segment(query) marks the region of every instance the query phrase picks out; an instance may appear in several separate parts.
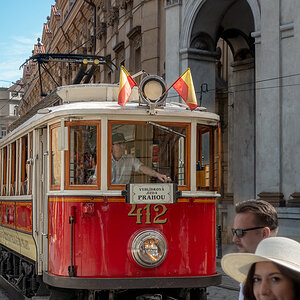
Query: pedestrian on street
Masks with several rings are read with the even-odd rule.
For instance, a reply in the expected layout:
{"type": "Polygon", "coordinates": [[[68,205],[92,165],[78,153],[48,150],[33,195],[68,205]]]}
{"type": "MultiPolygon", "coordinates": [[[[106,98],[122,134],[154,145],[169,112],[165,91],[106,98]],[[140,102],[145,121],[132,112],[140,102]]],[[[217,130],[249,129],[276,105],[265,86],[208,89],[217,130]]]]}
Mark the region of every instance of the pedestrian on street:
{"type": "MultiPolygon", "coordinates": [[[[250,199],[237,203],[235,208],[236,214],[234,221],[234,225],[232,229],[233,237],[233,242],[237,247],[238,251],[242,253],[254,253],[256,249],[259,242],[266,238],[273,237],[277,235],[279,227],[278,226],[278,218],[277,213],[274,207],[269,203],[265,201],[261,200],[250,199]]],[[[240,286],[239,300],[244,300],[242,282],[240,286]]]]}
{"type": "Polygon", "coordinates": [[[278,300],[295,300],[300,299],[300,243],[291,239],[283,237],[271,237],[261,241],[257,247],[255,254],[249,253],[234,253],[228,254],[223,257],[221,262],[224,272],[239,282],[244,284],[243,292],[245,300],[278,300]]]}

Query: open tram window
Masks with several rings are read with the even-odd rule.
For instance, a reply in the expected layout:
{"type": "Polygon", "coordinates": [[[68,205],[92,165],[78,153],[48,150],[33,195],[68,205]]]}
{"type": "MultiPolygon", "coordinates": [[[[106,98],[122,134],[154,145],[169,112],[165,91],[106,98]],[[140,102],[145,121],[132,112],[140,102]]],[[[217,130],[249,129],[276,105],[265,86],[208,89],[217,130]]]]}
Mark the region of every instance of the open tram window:
{"type": "Polygon", "coordinates": [[[197,125],[197,150],[196,173],[196,185],[198,190],[218,190],[220,183],[219,184],[220,176],[220,143],[219,139],[220,137],[219,126],[210,127],[212,126],[197,125]]]}
{"type": "Polygon", "coordinates": [[[163,182],[162,179],[168,178],[169,182],[177,183],[181,189],[186,189],[189,182],[188,174],[189,158],[188,153],[190,137],[190,125],[185,123],[141,122],[119,121],[109,121],[108,146],[108,182],[112,183],[109,188],[114,189],[123,188],[121,185],[129,183],[148,183],[163,182]]]}
{"type": "Polygon", "coordinates": [[[95,188],[95,186],[99,187],[100,183],[99,175],[100,171],[98,160],[99,156],[100,142],[100,121],[88,122],[67,122],[66,124],[69,128],[69,151],[67,151],[66,168],[66,189],[85,188],[95,188]]]}

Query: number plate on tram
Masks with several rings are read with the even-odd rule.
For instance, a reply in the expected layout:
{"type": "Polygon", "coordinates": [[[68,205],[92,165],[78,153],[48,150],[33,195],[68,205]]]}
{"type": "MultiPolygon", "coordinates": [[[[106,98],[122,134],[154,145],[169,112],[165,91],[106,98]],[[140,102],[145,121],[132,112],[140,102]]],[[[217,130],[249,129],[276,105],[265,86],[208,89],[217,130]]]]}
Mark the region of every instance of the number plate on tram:
{"type": "Polygon", "coordinates": [[[126,184],[126,202],[133,204],[148,204],[169,203],[175,203],[177,200],[178,191],[177,193],[177,184],[171,183],[159,183],[155,184],[126,184]]]}

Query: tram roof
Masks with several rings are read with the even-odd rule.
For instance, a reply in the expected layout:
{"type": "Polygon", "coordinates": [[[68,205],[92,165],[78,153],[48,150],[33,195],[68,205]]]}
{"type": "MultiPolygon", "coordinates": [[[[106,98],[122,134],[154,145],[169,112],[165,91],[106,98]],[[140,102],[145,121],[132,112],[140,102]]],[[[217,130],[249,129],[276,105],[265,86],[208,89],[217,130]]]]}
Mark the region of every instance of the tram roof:
{"type": "MultiPolygon", "coordinates": [[[[115,84],[78,84],[80,85],[60,86],[29,110],[27,114],[21,117],[13,123],[13,131],[8,134],[7,138],[12,135],[18,130],[21,130],[29,125],[34,127],[41,123],[46,122],[50,119],[57,117],[67,117],[85,115],[109,115],[107,114],[122,115],[149,116],[149,107],[145,104],[139,103],[139,97],[137,88],[133,89],[130,99],[124,108],[119,105],[117,101],[119,90],[119,86],[115,84]]],[[[220,120],[217,114],[199,110],[190,111],[188,107],[183,103],[172,102],[155,108],[155,116],[168,117],[175,117],[182,121],[184,116],[185,120],[197,119],[201,119],[208,124],[215,124],[220,120]]]]}

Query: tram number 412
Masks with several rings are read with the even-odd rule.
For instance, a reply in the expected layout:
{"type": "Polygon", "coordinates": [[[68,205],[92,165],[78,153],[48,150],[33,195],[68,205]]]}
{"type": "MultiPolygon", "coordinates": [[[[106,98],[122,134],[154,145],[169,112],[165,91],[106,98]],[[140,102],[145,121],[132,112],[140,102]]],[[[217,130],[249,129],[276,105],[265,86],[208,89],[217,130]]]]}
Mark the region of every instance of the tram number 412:
{"type": "Polygon", "coordinates": [[[166,213],[168,209],[167,209],[165,205],[160,204],[154,205],[148,204],[143,207],[139,208],[138,209],[136,204],[132,204],[132,208],[128,214],[129,217],[136,217],[136,224],[142,224],[142,220],[147,224],[163,224],[167,223],[168,219],[163,217],[166,213]],[[154,209],[154,214],[153,212],[154,209]],[[152,220],[153,217],[153,222],[152,220]]]}

